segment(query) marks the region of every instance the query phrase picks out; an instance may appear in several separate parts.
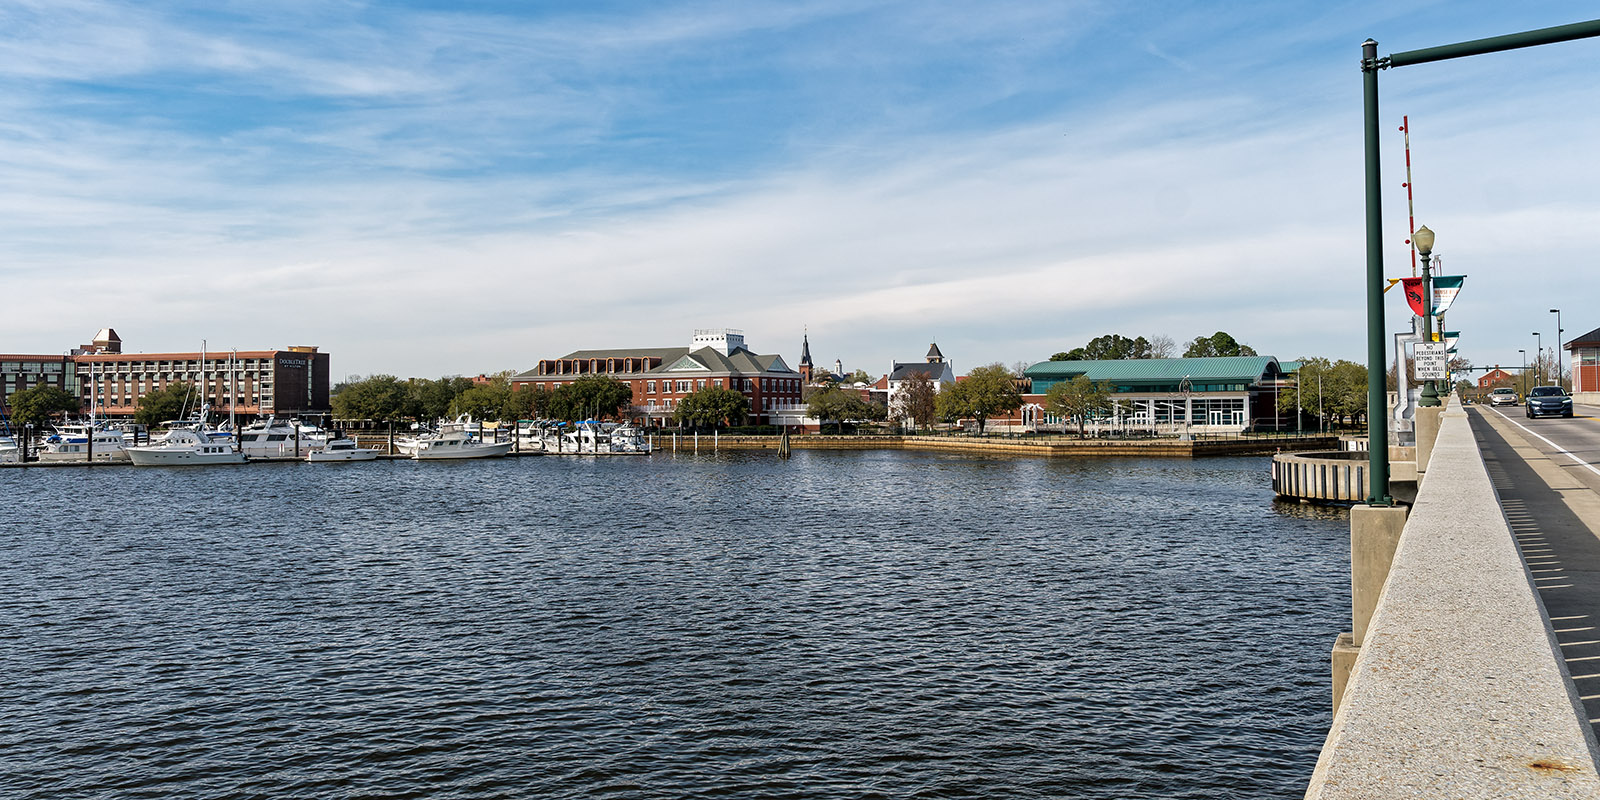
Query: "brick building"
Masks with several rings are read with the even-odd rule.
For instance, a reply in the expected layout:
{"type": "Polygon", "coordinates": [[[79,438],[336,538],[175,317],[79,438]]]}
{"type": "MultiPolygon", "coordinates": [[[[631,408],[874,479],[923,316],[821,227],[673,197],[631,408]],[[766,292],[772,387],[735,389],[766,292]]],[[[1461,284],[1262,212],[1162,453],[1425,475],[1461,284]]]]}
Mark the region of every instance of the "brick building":
{"type": "Polygon", "coordinates": [[[749,400],[751,424],[769,424],[775,413],[800,406],[802,376],[785,363],[780,355],[758,355],[747,348],[741,331],[723,329],[695,330],[689,347],[604,349],[575,351],[559,358],[541,360],[534,369],[512,377],[512,388],[535,384],[550,390],[588,376],[610,377],[628,384],[634,393],[629,418],[638,423],[652,425],[670,424],[678,403],[691,392],[710,387],[727,388],[742,392],[749,400]]]}
{"type": "Polygon", "coordinates": [[[1488,390],[1500,386],[1512,386],[1515,380],[1515,376],[1497,367],[1485,373],[1477,381],[1477,387],[1481,390],[1488,390]]]}
{"type": "Polygon", "coordinates": [[[100,417],[132,417],[140,397],[177,381],[202,386],[214,409],[225,412],[236,399],[238,415],[251,416],[328,413],[330,356],[314,347],[291,347],[281,350],[206,352],[202,370],[201,353],[122,353],[122,341],[113,329],[102,329],[91,344],[81,345],[64,356],[0,356],[4,396],[48,381],[79,397],[86,413],[92,405],[100,417]],[[236,370],[230,373],[230,357],[236,358],[236,370]]]}

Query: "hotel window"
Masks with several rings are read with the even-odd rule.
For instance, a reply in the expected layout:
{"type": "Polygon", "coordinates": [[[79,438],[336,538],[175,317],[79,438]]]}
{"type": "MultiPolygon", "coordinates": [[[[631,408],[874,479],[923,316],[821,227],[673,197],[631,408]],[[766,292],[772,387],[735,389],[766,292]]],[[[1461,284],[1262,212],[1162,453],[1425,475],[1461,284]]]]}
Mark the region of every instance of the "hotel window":
{"type": "MultiPolygon", "coordinates": [[[[647,382],[647,393],[656,393],[656,381],[651,380],[647,382]]],[[[652,406],[653,408],[653,401],[652,406]]]]}
{"type": "Polygon", "coordinates": [[[696,390],[704,389],[706,385],[706,381],[704,379],[696,380],[695,385],[696,390]]]}
{"type": "Polygon", "coordinates": [[[676,392],[685,393],[691,391],[691,386],[692,382],[689,380],[677,380],[676,392]]]}

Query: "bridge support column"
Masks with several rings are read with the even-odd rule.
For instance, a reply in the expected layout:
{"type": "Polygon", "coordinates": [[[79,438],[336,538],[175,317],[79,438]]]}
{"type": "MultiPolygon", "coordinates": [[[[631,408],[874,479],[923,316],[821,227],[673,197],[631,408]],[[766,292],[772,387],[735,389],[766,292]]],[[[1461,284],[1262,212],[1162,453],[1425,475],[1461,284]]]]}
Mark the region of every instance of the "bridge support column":
{"type": "Polygon", "coordinates": [[[1416,471],[1425,474],[1440,427],[1440,416],[1444,409],[1443,405],[1432,407],[1420,407],[1416,409],[1414,422],[1416,442],[1416,471]]]}
{"type": "Polygon", "coordinates": [[[1406,507],[1357,505],[1351,509],[1351,560],[1352,632],[1341,635],[1336,641],[1332,654],[1334,705],[1336,710],[1383,590],[1409,512],[1406,507]]]}

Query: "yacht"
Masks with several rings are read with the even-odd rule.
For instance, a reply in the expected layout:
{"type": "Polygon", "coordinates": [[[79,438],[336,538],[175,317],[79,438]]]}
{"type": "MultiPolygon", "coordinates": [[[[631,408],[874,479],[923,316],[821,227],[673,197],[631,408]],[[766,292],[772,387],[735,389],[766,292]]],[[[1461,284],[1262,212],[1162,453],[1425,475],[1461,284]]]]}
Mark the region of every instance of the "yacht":
{"type": "Polygon", "coordinates": [[[621,454],[647,454],[651,451],[649,441],[643,429],[629,424],[608,423],[590,420],[577,423],[575,429],[560,435],[558,452],[564,454],[594,454],[598,455],[621,454]]]}
{"type": "Polygon", "coordinates": [[[504,456],[512,449],[514,442],[485,442],[463,428],[447,424],[439,433],[420,437],[409,443],[409,452],[415,460],[465,459],[504,456]]]}
{"type": "Polygon", "coordinates": [[[70,424],[57,427],[56,432],[45,438],[43,444],[38,453],[38,460],[42,462],[81,462],[89,460],[96,462],[124,462],[129,460],[124,433],[120,430],[92,425],[70,424]]]}
{"type": "Polygon", "coordinates": [[[213,465],[247,463],[245,454],[236,450],[233,442],[214,440],[204,428],[177,428],[170,431],[160,443],[124,448],[134,465],[148,466],[213,465]]]}
{"type": "Polygon", "coordinates": [[[335,462],[365,461],[376,460],[379,451],[373,449],[361,448],[355,440],[344,438],[339,438],[327,442],[324,448],[306,454],[305,461],[314,463],[335,462]]]}
{"type": "Polygon", "coordinates": [[[273,417],[243,427],[238,433],[240,448],[246,455],[254,457],[289,457],[307,454],[324,448],[329,442],[327,434],[319,428],[302,424],[296,421],[280,421],[273,417]]]}
{"type": "MultiPolygon", "coordinates": [[[[196,423],[174,427],[158,441],[145,446],[126,447],[126,451],[134,464],[141,466],[174,466],[244,464],[247,459],[230,432],[235,429],[235,406],[237,398],[236,392],[230,402],[228,431],[219,431],[211,428],[205,421],[209,416],[210,405],[203,403],[199,406],[196,423]]],[[[236,354],[229,359],[229,377],[237,372],[236,354]]],[[[208,383],[202,366],[201,386],[206,387],[208,383]]],[[[201,364],[207,363],[203,341],[201,364]]]]}

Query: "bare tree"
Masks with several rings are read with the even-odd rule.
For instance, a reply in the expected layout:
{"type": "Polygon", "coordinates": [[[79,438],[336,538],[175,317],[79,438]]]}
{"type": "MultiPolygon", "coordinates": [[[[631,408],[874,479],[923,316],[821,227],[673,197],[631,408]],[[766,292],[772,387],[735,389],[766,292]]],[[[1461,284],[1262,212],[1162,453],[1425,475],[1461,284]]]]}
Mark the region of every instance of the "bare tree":
{"type": "Polygon", "coordinates": [[[1149,338],[1150,358],[1162,359],[1175,357],[1177,353],[1177,344],[1170,336],[1162,335],[1156,335],[1149,338]]]}
{"type": "Polygon", "coordinates": [[[937,415],[937,390],[928,374],[920,371],[914,372],[901,383],[897,398],[897,416],[910,421],[919,430],[924,430],[933,422],[937,415]]]}

